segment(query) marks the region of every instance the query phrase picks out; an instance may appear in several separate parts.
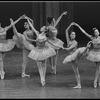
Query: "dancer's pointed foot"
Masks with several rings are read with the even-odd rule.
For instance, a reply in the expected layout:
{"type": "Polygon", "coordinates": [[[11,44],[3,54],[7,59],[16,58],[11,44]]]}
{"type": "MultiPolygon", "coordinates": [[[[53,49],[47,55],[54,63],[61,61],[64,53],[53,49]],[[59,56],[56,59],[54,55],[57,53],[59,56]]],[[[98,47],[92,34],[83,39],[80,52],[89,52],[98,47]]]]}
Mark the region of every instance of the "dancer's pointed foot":
{"type": "Polygon", "coordinates": [[[23,72],[22,77],[30,77],[30,75],[24,73],[23,72]]]}
{"type": "Polygon", "coordinates": [[[0,74],[1,75],[1,79],[4,79],[5,72],[3,71],[1,71],[0,74]]]}
{"type": "Polygon", "coordinates": [[[81,88],[81,85],[80,84],[78,85],[72,88],[81,88]]]}
{"type": "Polygon", "coordinates": [[[54,68],[53,67],[51,73],[55,75],[56,75],[56,69],[54,68]]]}
{"type": "Polygon", "coordinates": [[[94,82],[94,88],[98,87],[97,86],[97,82],[94,82]]]}
{"type": "Polygon", "coordinates": [[[43,86],[45,85],[45,80],[41,80],[42,87],[43,86]]]}

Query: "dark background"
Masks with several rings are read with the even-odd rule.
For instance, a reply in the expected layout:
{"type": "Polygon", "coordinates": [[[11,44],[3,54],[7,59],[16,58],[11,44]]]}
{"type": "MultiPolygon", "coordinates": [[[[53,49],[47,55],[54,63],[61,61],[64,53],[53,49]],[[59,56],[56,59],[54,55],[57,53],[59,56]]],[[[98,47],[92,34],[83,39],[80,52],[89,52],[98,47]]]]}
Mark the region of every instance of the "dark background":
{"type": "MultiPolygon", "coordinates": [[[[100,29],[100,2],[61,2],[57,1],[59,2],[54,3],[56,2],[0,2],[0,21],[3,27],[10,25],[10,23],[9,18],[13,18],[14,21],[20,17],[21,15],[25,14],[34,20],[34,24],[36,29],[39,31],[41,26],[45,25],[47,24],[46,19],[50,15],[55,17],[57,20],[57,18],[62,12],[67,10],[68,11],[68,15],[63,17],[61,21],[59,23],[57,27],[59,32],[58,37],[66,43],[65,32],[65,31],[69,24],[73,21],[79,24],[84,30],[90,34],[93,34],[93,30],[91,29],[94,27],[98,27],[96,28],[100,29]]],[[[77,36],[76,39],[79,43],[79,45],[86,45],[86,44],[90,39],[83,34],[82,33],[77,27],[73,27],[75,28],[70,28],[75,30],[77,36]]],[[[16,29],[17,27],[18,31],[22,33],[25,30],[23,26],[25,20],[22,20],[16,24],[16,29]]],[[[8,31],[7,38],[12,38],[13,34],[12,28],[8,31]]]]}

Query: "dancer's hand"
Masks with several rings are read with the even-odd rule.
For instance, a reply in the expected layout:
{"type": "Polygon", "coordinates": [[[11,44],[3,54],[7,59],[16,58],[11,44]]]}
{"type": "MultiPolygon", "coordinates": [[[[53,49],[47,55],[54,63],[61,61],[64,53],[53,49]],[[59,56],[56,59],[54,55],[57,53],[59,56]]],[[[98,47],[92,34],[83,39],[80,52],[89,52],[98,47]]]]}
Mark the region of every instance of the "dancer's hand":
{"type": "Polygon", "coordinates": [[[10,18],[10,21],[12,25],[13,23],[14,22],[12,18],[10,18]]]}
{"type": "Polygon", "coordinates": [[[64,47],[64,48],[62,49],[67,50],[69,49],[64,47]]]}
{"type": "Polygon", "coordinates": [[[61,14],[63,15],[67,15],[67,11],[65,11],[61,14]]]}

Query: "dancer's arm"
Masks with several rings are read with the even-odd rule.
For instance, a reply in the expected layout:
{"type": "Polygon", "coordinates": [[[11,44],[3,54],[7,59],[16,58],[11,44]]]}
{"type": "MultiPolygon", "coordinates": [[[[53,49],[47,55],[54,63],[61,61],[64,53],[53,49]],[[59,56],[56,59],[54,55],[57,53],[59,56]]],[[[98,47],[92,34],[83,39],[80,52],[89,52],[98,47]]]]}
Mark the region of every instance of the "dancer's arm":
{"type": "Polygon", "coordinates": [[[31,21],[33,26],[34,26],[34,22],[32,18],[31,20],[31,18],[27,16],[27,18],[31,21]]]}
{"type": "Polygon", "coordinates": [[[37,36],[38,36],[39,32],[35,29],[27,16],[25,15],[24,17],[26,18],[30,26],[37,36]]]}
{"type": "Polygon", "coordinates": [[[88,37],[92,40],[93,39],[92,35],[90,35],[81,27],[76,23],[75,22],[76,27],[77,25],[81,31],[88,37]]]}
{"type": "Polygon", "coordinates": [[[69,51],[77,46],[77,42],[74,42],[70,47],[66,48],[64,48],[64,49],[69,51]]]}
{"type": "Polygon", "coordinates": [[[56,45],[51,42],[47,40],[47,42],[54,46],[58,48],[60,48],[65,49],[61,46],[56,45]]]}
{"type": "MultiPolygon", "coordinates": [[[[20,21],[20,20],[24,18],[22,15],[21,17],[20,17],[15,21],[13,23],[14,25],[20,21]]],[[[12,24],[8,25],[10,26],[5,27],[5,30],[8,31],[12,26],[12,24]]],[[[11,18],[10,17],[10,19],[11,19],[11,18]]]]}
{"type": "Polygon", "coordinates": [[[67,44],[69,44],[70,39],[68,33],[69,29],[73,24],[74,26],[74,22],[72,22],[68,27],[65,32],[66,36],[67,44]]]}
{"type": "Polygon", "coordinates": [[[58,23],[61,19],[63,15],[67,15],[67,11],[64,12],[59,16],[54,25],[54,27],[56,27],[58,23]]]}

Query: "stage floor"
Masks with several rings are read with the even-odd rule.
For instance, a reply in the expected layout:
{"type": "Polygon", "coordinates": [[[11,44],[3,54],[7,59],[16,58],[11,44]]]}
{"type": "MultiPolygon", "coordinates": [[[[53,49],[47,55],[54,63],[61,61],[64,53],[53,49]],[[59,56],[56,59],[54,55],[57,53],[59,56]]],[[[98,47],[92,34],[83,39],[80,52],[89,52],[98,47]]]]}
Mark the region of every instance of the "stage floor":
{"type": "Polygon", "coordinates": [[[63,60],[67,55],[67,51],[65,51],[61,50],[59,53],[57,67],[57,73],[56,75],[52,75],[50,72],[51,70],[48,64],[47,68],[46,79],[46,84],[43,88],[40,83],[40,79],[38,69],[36,65],[36,62],[30,59],[28,61],[26,72],[26,73],[32,75],[29,77],[22,78],[21,75],[22,54],[22,51],[20,50],[13,50],[9,52],[8,52],[5,57],[4,64],[5,76],[4,80],[1,80],[0,78],[0,98],[39,98],[56,98],[54,99],[61,98],[100,98],[100,87],[94,88],[93,85],[94,78],[96,69],[96,65],[93,63],[84,59],[83,60],[79,62],[79,69],[81,77],[82,88],[80,89],[73,89],[74,86],[76,86],[76,81],[75,77],[71,64],[66,64],[65,66],[62,62],[63,60]]]}

